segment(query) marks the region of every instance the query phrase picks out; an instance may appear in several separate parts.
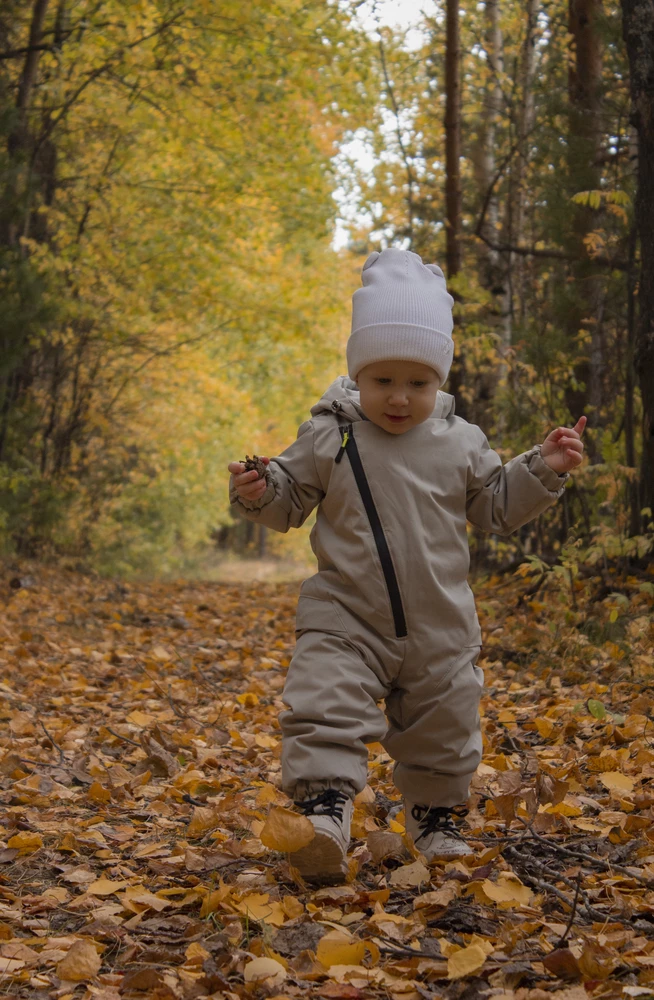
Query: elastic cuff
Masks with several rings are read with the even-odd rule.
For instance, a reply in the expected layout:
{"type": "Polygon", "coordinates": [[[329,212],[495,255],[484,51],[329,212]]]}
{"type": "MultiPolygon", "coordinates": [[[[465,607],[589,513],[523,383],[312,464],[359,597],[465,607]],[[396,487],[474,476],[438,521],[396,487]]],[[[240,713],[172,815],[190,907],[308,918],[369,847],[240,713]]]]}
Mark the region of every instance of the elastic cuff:
{"type": "Polygon", "coordinates": [[[528,470],[539,479],[543,486],[551,492],[555,492],[559,497],[565,488],[565,484],[570,477],[570,473],[557,474],[545,461],[542,457],[541,450],[542,446],[537,443],[528,454],[528,470]]]}
{"type": "Polygon", "coordinates": [[[296,801],[301,801],[307,798],[312,798],[324,791],[331,788],[341,791],[348,795],[351,799],[355,799],[356,790],[352,784],[346,780],[337,778],[330,779],[301,780],[297,782],[293,791],[288,795],[296,801]]]}
{"type": "Polygon", "coordinates": [[[251,500],[240,496],[233,484],[233,477],[230,475],[229,492],[229,496],[230,504],[237,504],[249,511],[258,510],[274,500],[275,492],[274,473],[268,468],[266,474],[267,487],[263,495],[258,500],[251,500]]]}

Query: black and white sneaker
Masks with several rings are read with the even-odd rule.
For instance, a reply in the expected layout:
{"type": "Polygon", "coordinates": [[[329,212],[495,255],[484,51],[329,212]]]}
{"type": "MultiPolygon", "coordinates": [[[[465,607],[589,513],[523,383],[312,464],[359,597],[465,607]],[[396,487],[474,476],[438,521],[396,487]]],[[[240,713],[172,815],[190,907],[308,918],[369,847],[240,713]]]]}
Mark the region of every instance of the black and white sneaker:
{"type": "Polygon", "coordinates": [[[405,800],[405,824],[407,833],[410,834],[417,849],[429,860],[440,858],[449,859],[474,854],[472,848],[468,845],[455,824],[454,817],[463,818],[468,811],[463,807],[445,807],[416,804],[405,800]]]}
{"type": "Polygon", "coordinates": [[[341,882],[347,873],[347,851],[350,840],[350,832],[353,804],[352,798],[346,793],[335,788],[326,788],[316,794],[295,800],[295,806],[309,818],[315,830],[315,836],[306,846],[290,855],[290,862],[307,881],[325,883],[341,882]]]}

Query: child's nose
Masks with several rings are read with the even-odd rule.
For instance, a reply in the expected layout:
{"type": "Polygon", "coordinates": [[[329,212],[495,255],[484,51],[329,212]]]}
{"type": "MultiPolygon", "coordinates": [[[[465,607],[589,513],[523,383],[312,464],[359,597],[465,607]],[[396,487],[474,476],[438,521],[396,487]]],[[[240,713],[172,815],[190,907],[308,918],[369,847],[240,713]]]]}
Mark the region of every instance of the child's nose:
{"type": "Polygon", "coordinates": [[[401,405],[405,405],[408,401],[408,396],[405,390],[397,388],[392,391],[389,396],[389,403],[397,406],[401,405]]]}

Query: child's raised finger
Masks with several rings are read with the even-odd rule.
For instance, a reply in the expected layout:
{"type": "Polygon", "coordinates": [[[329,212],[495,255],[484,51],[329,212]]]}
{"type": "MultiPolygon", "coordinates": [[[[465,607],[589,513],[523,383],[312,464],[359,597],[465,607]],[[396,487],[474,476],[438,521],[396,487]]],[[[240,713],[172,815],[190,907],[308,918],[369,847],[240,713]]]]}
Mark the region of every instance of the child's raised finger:
{"type": "Polygon", "coordinates": [[[581,435],[586,425],[587,421],[587,417],[583,414],[578,420],[573,429],[577,434],[581,435]]]}

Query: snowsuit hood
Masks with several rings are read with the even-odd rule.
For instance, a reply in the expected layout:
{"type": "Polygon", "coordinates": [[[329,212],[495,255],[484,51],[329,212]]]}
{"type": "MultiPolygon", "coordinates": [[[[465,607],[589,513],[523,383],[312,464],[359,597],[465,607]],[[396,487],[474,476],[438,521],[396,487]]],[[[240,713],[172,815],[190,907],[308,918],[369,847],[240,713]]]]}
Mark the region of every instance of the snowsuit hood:
{"type": "MultiPolygon", "coordinates": [[[[317,403],[312,406],[310,411],[313,418],[325,413],[337,414],[344,419],[351,421],[367,420],[360,403],[360,393],[356,383],[345,374],[336,378],[330,385],[317,403]]],[[[453,396],[438,389],[434,410],[429,419],[435,418],[440,419],[455,414],[455,401],[453,396]]]]}

